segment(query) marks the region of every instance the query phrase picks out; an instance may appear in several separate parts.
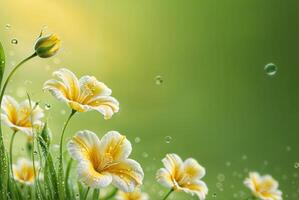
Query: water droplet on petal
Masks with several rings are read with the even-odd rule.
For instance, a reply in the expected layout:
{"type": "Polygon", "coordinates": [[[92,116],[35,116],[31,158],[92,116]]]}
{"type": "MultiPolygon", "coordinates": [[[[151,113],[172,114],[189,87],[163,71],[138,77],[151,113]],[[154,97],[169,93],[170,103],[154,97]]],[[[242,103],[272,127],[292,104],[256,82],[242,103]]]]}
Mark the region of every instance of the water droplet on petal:
{"type": "Polygon", "coordinates": [[[168,144],[171,142],[172,138],[171,136],[165,136],[165,142],[168,144]]]}
{"type": "Polygon", "coordinates": [[[163,83],[163,79],[162,76],[159,75],[155,77],[155,81],[156,85],[161,85],[163,83]]]}
{"type": "Polygon", "coordinates": [[[272,76],[276,74],[277,72],[277,66],[273,63],[267,63],[269,64],[265,65],[264,69],[267,75],[272,76]]]}
{"type": "Polygon", "coordinates": [[[15,44],[14,45],[18,44],[18,40],[14,38],[14,39],[11,40],[11,44],[15,44]]]}

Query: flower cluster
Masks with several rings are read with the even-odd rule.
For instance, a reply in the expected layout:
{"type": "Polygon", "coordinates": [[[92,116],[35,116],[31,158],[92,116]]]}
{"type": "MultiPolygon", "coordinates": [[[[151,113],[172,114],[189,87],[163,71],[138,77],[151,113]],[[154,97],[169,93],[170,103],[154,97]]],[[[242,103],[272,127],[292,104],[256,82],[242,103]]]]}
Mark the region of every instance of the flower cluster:
{"type": "MultiPolygon", "coordinates": [[[[34,188],[25,199],[75,199],[75,187],[69,180],[72,161],[76,161],[77,177],[79,181],[78,188],[80,199],[86,199],[92,195],[87,194],[91,188],[94,192],[91,199],[100,199],[99,190],[110,186],[115,188],[114,192],[102,199],[109,199],[114,197],[118,200],[149,200],[149,195],[141,191],[144,175],[141,165],[135,160],[130,158],[132,146],[127,137],[116,131],[110,131],[100,138],[93,132],[89,130],[83,130],[73,134],[72,138],[68,141],[66,145],[70,158],[66,169],[64,165],[65,156],[63,154],[63,136],[71,119],[75,114],[90,111],[98,111],[107,120],[119,111],[119,101],[112,96],[112,90],[106,85],[93,76],[85,76],[78,78],[70,69],[62,68],[52,73],[56,78],[44,82],[43,90],[48,91],[56,98],[69,106],[71,112],[65,123],[60,136],[60,149],[58,163],[56,170],[50,150],[50,133],[46,124],[43,120],[44,112],[37,102],[32,101],[30,97],[19,103],[12,97],[4,94],[8,82],[17,69],[28,60],[36,56],[47,58],[56,54],[60,47],[60,40],[55,34],[44,37],[40,36],[36,42],[34,54],[22,61],[9,75],[1,91],[0,99],[2,111],[1,119],[12,131],[9,153],[9,169],[4,168],[6,161],[5,149],[3,148],[1,126],[0,130],[0,158],[0,171],[10,172],[8,181],[4,180],[5,175],[1,175],[0,199],[24,199],[20,194],[18,185],[34,188]],[[12,153],[14,137],[19,132],[25,133],[31,146],[28,150],[32,160],[21,158],[13,165],[12,153]],[[35,160],[39,153],[39,161],[35,160]]],[[[172,192],[184,192],[202,200],[206,199],[208,192],[208,185],[202,180],[206,174],[206,169],[193,158],[189,158],[183,161],[179,155],[172,153],[167,155],[162,160],[164,167],[157,170],[156,179],[162,185],[170,189],[163,199],[167,199],[172,192]]],[[[278,188],[278,182],[269,175],[261,176],[256,172],[251,172],[243,183],[252,191],[253,196],[262,200],[282,200],[282,193],[278,188]]]]}

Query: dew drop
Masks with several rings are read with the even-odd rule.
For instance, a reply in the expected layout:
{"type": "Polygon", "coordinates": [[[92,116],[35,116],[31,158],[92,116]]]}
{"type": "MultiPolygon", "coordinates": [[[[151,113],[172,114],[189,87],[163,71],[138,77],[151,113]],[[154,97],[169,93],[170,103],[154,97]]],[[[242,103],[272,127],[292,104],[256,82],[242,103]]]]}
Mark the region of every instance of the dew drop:
{"type": "Polygon", "coordinates": [[[135,143],[140,143],[141,140],[140,137],[137,137],[134,139],[135,143]]]}
{"type": "Polygon", "coordinates": [[[37,151],[32,152],[35,154],[33,155],[37,155],[37,151]]]}
{"type": "Polygon", "coordinates": [[[15,44],[14,45],[18,44],[18,40],[14,38],[14,39],[11,40],[11,44],[15,44]]]}
{"type": "Polygon", "coordinates": [[[155,84],[157,85],[161,85],[163,83],[163,79],[162,76],[158,75],[155,77],[155,84]]]}
{"type": "Polygon", "coordinates": [[[294,164],[294,168],[298,169],[299,167],[299,162],[297,162],[294,164]]]}
{"type": "Polygon", "coordinates": [[[6,30],[8,30],[12,27],[11,26],[10,24],[6,24],[5,26],[6,30]]]}
{"type": "Polygon", "coordinates": [[[26,85],[32,84],[32,81],[28,80],[25,80],[24,83],[26,85]]]}
{"type": "Polygon", "coordinates": [[[149,156],[148,153],[144,152],[142,153],[142,157],[147,158],[149,156]]]}
{"type": "Polygon", "coordinates": [[[51,109],[51,105],[49,104],[45,104],[45,107],[43,107],[47,110],[50,110],[51,109]]]}
{"type": "Polygon", "coordinates": [[[165,136],[165,142],[168,144],[171,142],[172,138],[171,136],[165,136]]]}
{"type": "Polygon", "coordinates": [[[218,174],[217,179],[219,180],[217,181],[223,182],[225,179],[225,175],[223,174],[218,174]]]}
{"type": "Polygon", "coordinates": [[[264,69],[267,75],[272,76],[276,74],[277,72],[277,66],[273,63],[267,63],[269,64],[265,65],[264,69]]]}

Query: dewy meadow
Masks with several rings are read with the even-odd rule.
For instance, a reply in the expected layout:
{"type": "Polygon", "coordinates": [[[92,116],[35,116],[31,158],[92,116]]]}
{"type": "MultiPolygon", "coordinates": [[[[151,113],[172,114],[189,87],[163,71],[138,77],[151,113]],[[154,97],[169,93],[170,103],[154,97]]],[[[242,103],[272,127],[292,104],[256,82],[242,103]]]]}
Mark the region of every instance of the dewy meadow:
{"type": "MultiPolygon", "coordinates": [[[[65,140],[64,135],[75,114],[79,116],[83,112],[97,112],[107,121],[119,112],[121,104],[112,94],[112,90],[106,85],[93,76],[86,75],[79,78],[70,69],[62,68],[53,72],[54,79],[46,80],[41,90],[47,91],[58,100],[64,103],[69,109],[69,114],[66,119],[60,134],[60,138],[58,162],[54,158],[50,148],[52,137],[44,112],[37,101],[29,95],[19,103],[13,96],[6,95],[6,89],[11,79],[21,66],[25,66],[28,60],[41,58],[46,59],[53,56],[59,51],[61,43],[59,37],[54,34],[45,36],[41,33],[35,44],[33,53],[23,60],[4,76],[6,61],[4,48],[0,45],[0,72],[1,90],[0,99],[2,111],[1,118],[2,124],[10,128],[11,132],[4,132],[0,125],[0,181],[0,199],[42,199],[57,200],[78,199],[82,200],[90,199],[143,200],[152,199],[142,187],[145,173],[141,164],[130,156],[133,149],[130,141],[122,133],[112,130],[101,137],[89,130],[89,127],[81,127],[81,131],[75,132],[70,140],[65,140]],[[28,156],[17,158],[13,164],[14,139],[20,134],[26,134],[28,139],[23,145],[27,145],[28,156]],[[73,163],[76,164],[76,179],[70,178],[73,163]],[[11,138],[8,146],[4,145],[3,138],[4,133],[11,138]],[[66,149],[69,155],[63,154],[66,149]]],[[[161,196],[161,200],[170,199],[176,199],[177,192],[184,192],[193,196],[198,199],[203,200],[207,198],[216,198],[216,194],[209,192],[209,187],[205,182],[205,176],[209,171],[191,156],[184,160],[178,155],[174,153],[169,153],[162,159],[161,168],[156,169],[156,180],[170,191],[161,196]]],[[[248,189],[249,196],[244,199],[276,200],[282,200],[282,192],[277,181],[269,175],[261,175],[257,172],[250,172],[244,182],[240,181],[248,189]]]]}

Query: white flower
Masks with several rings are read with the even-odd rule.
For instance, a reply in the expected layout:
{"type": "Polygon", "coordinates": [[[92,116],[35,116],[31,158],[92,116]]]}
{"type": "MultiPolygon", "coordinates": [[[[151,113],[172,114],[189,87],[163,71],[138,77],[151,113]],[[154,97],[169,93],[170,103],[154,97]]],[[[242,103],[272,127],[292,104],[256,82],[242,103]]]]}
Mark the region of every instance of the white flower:
{"type": "Polygon", "coordinates": [[[118,200],[148,200],[149,198],[148,194],[143,192],[138,188],[139,189],[136,189],[132,192],[126,193],[128,192],[118,191],[118,192],[115,198],[118,200]]]}
{"type": "Polygon", "coordinates": [[[9,127],[15,131],[20,131],[24,132],[29,136],[27,137],[32,137],[32,129],[35,128],[40,128],[43,124],[41,120],[41,119],[44,115],[43,111],[39,106],[35,106],[35,103],[31,101],[31,106],[28,99],[24,101],[19,104],[13,97],[7,95],[3,97],[3,101],[1,106],[2,108],[2,112],[1,116],[4,123],[9,127]]]}
{"type": "Polygon", "coordinates": [[[160,183],[166,187],[174,189],[176,191],[183,191],[192,195],[197,195],[199,199],[204,200],[208,192],[207,185],[203,181],[199,180],[204,177],[205,173],[205,169],[200,165],[198,163],[195,159],[189,158],[183,162],[179,156],[175,154],[167,154],[165,158],[162,161],[165,168],[159,169],[156,176],[159,183],[160,183]]]}
{"type": "Polygon", "coordinates": [[[116,187],[125,192],[132,192],[137,186],[141,185],[144,175],[142,168],[136,161],[128,158],[132,150],[131,143],[122,135],[115,131],[109,131],[100,141],[95,133],[85,130],[77,133],[68,144],[68,150],[73,159],[78,160],[78,176],[81,181],[88,186],[94,188],[102,188],[112,184],[116,187]]]}
{"type": "Polygon", "coordinates": [[[270,176],[271,175],[260,176],[260,174],[256,172],[251,172],[249,175],[249,177],[245,179],[244,183],[252,192],[254,196],[261,199],[262,200],[282,200],[282,193],[278,188],[279,185],[277,181],[270,176]]]}
{"type": "Polygon", "coordinates": [[[105,119],[111,118],[114,113],[118,112],[119,108],[119,102],[115,98],[111,97],[112,91],[103,83],[98,81],[95,77],[91,76],[83,76],[78,80],[74,73],[67,69],[63,68],[54,72],[53,75],[58,77],[61,81],[53,79],[46,81],[44,85],[44,90],[50,91],[57,99],[62,101],[66,103],[74,110],[80,112],[84,112],[92,110],[98,111],[103,115],[105,119]]]}
{"type": "MultiPolygon", "coordinates": [[[[32,161],[24,158],[22,158],[17,161],[17,164],[13,164],[13,169],[14,179],[19,182],[22,183],[29,185],[32,185],[34,182],[35,178],[34,173],[34,169],[32,161]]],[[[39,167],[38,163],[35,162],[35,168],[36,174],[38,171],[38,167],[39,167]]]]}

